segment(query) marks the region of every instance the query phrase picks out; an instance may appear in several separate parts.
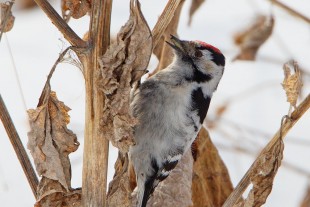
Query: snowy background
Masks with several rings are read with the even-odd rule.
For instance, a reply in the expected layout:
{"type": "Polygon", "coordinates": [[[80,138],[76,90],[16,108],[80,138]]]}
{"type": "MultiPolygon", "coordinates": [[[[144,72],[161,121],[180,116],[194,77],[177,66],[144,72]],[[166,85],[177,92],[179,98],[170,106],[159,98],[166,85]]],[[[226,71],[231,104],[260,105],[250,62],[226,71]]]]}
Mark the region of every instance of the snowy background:
{"type": "MultiPolygon", "coordinates": [[[[286,101],[285,93],[280,84],[283,79],[282,64],[293,58],[298,61],[301,67],[310,73],[310,25],[292,16],[283,10],[271,5],[268,0],[207,0],[197,12],[190,27],[187,24],[190,1],[185,2],[179,26],[178,35],[183,39],[202,40],[220,48],[226,57],[227,63],[225,73],[211,104],[208,117],[212,119],[218,107],[229,101],[228,108],[217,127],[210,131],[213,142],[217,145],[220,153],[229,170],[235,186],[249,167],[259,151],[279,128],[281,117],[287,113],[289,105],[286,101]],[[239,61],[231,62],[238,52],[238,48],[234,45],[232,36],[251,22],[257,14],[271,14],[275,15],[275,25],[273,35],[261,48],[255,62],[239,61]],[[245,148],[250,151],[243,153],[235,148],[245,148]]],[[[25,110],[36,106],[48,73],[61,51],[68,45],[62,36],[42,11],[38,8],[27,11],[15,9],[14,14],[16,18],[13,30],[4,35],[0,44],[0,92],[5,102],[25,147],[27,142],[27,133],[29,129],[25,110]]],[[[265,205],[273,207],[283,206],[288,207],[298,207],[310,182],[310,112],[307,112],[291,131],[285,141],[284,162],[275,179],[273,190],[265,205]]],[[[52,79],[52,89],[57,92],[58,98],[71,108],[70,114],[71,122],[69,126],[77,135],[81,145],[77,152],[71,155],[73,171],[72,186],[81,187],[84,120],[84,100],[85,96],[83,75],[79,70],[68,64],[60,64],[57,69],[52,79]]],[[[10,143],[2,124],[0,124],[0,197],[1,207],[33,206],[35,201],[14,151],[10,143]]],[[[119,0],[114,0],[113,5],[111,33],[116,34],[121,26],[127,21],[129,14],[129,1],[119,0]]],[[[151,28],[155,25],[157,19],[168,0],[153,1],[147,0],[141,0],[142,10],[151,28]]],[[[309,0],[282,1],[310,18],[310,5],[309,0]]],[[[74,20],[69,23],[79,35],[83,36],[88,27],[88,16],[78,20],[74,20]]],[[[113,165],[118,152],[112,147],[109,165],[109,181],[113,175],[113,165]]],[[[304,77],[304,87],[302,98],[310,92],[310,75],[304,77]]],[[[157,62],[153,57],[148,70],[155,69],[157,62]]],[[[54,7],[59,11],[60,6],[58,1],[53,3],[54,7]]]]}

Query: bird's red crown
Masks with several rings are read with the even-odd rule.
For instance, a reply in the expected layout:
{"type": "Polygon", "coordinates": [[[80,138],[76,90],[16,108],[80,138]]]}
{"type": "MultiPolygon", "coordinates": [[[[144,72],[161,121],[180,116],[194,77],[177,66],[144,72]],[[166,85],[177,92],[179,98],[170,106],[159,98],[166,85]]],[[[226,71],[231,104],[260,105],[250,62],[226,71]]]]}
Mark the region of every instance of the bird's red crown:
{"type": "Polygon", "coordinates": [[[221,54],[221,51],[217,48],[209,44],[202,41],[196,40],[196,42],[200,44],[202,46],[206,48],[210,48],[211,49],[215,52],[221,54]]]}

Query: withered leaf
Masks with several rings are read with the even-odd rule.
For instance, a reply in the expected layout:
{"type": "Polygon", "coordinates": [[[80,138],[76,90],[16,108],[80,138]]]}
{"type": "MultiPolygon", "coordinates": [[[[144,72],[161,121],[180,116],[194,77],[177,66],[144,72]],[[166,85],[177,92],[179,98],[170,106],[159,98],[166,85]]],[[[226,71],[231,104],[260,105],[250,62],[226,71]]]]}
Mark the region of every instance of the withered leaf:
{"type": "Polygon", "coordinates": [[[8,2],[4,3],[0,3],[0,33],[4,33],[10,31],[13,27],[15,19],[15,18],[12,14],[12,13],[11,9],[14,2],[8,2]]]}
{"type": "Polygon", "coordinates": [[[91,0],[61,0],[61,4],[62,14],[63,19],[67,22],[69,21],[70,17],[72,17],[76,19],[78,19],[84,16],[90,11],[91,7],[91,0]]]}
{"type": "Polygon", "coordinates": [[[281,164],[283,157],[284,144],[282,138],[279,138],[277,142],[271,147],[269,151],[267,151],[261,155],[255,165],[251,167],[250,179],[253,186],[248,195],[246,199],[233,206],[236,207],[259,207],[264,204],[272,189],[273,183],[274,178],[281,164]]]}
{"type": "Polygon", "coordinates": [[[285,63],[283,66],[284,74],[285,76],[283,81],[282,86],[286,93],[287,99],[287,103],[288,101],[291,105],[292,106],[296,108],[297,99],[298,99],[301,89],[303,85],[302,81],[301,72],[298,65],[296,61],[292,61],[285,63]],[[292,65],[294,69],[294,74],[291,74],[291,71],[290,66],[292,65]]]}
{"type": "Polygon", "coordinates": [[[131,191],[129,181],[129,174],[128,170],[129,164],[129,159],[127,153],[123,154],[124,153],[119,152],[118,158],[115,164],[115,176],[111,182],[110,181],[107,197],[108,197],[107,202],[107,206],[112,207],[127,207],[131,206],[131,201],[130,197],[131,191]]]}
{"type": "Polygon", "coordinates": [[[99,60],[101,68],[101,79],[99,85],[105,96],[105,106],[103,118],[103,131],[110,139],[113,145],[117,147],[123,152],[127,152],[130,145],[133,145],[133,131],[132,127],[136,124],[136,120],[130,115],[129,107],[130,103],[130,94],[131,86],[136,82],[145,74],[147,66],[149,62],[152,50],[152,39],[150,30],[141,12],[139,0],[130,0],[130,17],[126,24],[122,27],[117,36],[117,40],[112,43],[103,57],[99,60]]]}
{"type": "Polygon", "coordinates": [[[199,133],[195,141],[196,151],[195,150],[196,158],[194,163],[193,172],[192,189],[192,193],[193,207],[207,207],[211,206],[216,207],[221,207],[227,198],[233,190],[233,188],[228,171],[218,152],[218,151],[212,142],[208,133],[206,129],[202,128],[199,133]]]}
{"type": "Polygon", "coordinates": [[[76,151],[79,145],[76,135],[66,127],[69,122],[69,117],[68,112],[70,109],[62,102],[57,99],[56,93],[51,91],[48,83],[42,93],[39,104],[37,108],[28,110],[28,114],[30,123],[31,130],[28,134],[29,141],[28,142],[28,148],[33,156],[37,171],[39,175],[50,179],[59,182],[66,191],[69,191],[71,187],[71,167],[68,155],[72,152],[76,151]]]}
{"type": "Polygon", "coordinates": [[[192,0],[189,13],[189,18],[188,25],[191,25],[192,20],[193,16],[195,13],[200,7],[204,2],[206,0],[192,0]]]}
{"type": "Polygon", "coordinates": [[[241,32],[235,36],[235,44],[236,44],[240,47],[240,51],[235,60],[255,60],[256,55],[258,50],[267,39],[271,36],[273,29],[274,24],[274,20],[273,16],[258,16],[255,21],[253,25],[252,25],[247,29],[245,31],[241,32]]]}
{"type": "Polygon", "coordinates": [[[38,187],[38,198],[35,207],[80,207],[81,205],[81,189],[71,189],[70,191],[66,191],[59,182],[45,177],[43,177],[38,187]]]}

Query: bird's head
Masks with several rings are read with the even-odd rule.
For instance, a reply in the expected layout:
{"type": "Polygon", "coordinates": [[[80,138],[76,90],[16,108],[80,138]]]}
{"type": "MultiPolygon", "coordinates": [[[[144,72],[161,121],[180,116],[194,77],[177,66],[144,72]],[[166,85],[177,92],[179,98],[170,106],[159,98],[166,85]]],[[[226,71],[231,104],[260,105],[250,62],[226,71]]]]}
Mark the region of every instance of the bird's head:
{"type": "Polygon", "coordinates": [[[181,61],[182,64],[189,64],[193,66],[193,68],[199,70],[203,74],[208,76],[211,78],[217,77],[220,79],[223,74],[225,63],[225,58],[219,49],[213,46],[201,41],[189,41],[181,40],[176,37],[172,35],[171,36],[170,42],[167,42],[174,50],[177,61],[181,61]]]}

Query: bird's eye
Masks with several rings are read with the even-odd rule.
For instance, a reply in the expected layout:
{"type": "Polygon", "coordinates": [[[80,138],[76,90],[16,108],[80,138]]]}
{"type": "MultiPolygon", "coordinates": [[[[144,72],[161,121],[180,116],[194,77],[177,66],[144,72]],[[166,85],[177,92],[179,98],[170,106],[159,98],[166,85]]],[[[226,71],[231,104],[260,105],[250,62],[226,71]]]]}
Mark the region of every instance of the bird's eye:
{"type": "Polygon", "coordinates": [[[196,56],[194,57],[201,57],[202,56],[202,52],[198,50],[196,50],[194,55],[196,56]]]}

